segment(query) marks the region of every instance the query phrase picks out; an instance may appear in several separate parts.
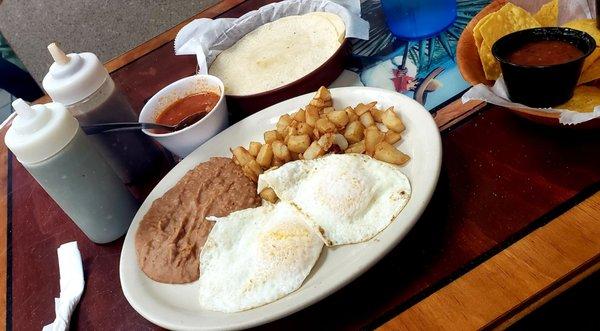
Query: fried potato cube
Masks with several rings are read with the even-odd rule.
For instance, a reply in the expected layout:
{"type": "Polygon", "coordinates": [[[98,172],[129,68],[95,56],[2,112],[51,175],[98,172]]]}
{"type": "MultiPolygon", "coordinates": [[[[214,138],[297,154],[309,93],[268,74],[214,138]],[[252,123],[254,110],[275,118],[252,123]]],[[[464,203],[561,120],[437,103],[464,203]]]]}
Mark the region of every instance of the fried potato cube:
{"type": "Polygon", "coordinates": [[[265,143],[271,143],[276,140],[283,140],[284,137],[275,130],[270,130],[272,131],[267,131],[264,133],[264,137],[265,143]]]}
{"type": "Polygon", "coordinates": [[[304,109],[300,109],[293,115],[293,119],[299,122],[305,122],[305,111],[304,109]]]}
{"type": "Polygon", "coordinates": [[[287,144],[289,137],[293,135],[298,135],[297,128],[289,126],[288,126],[286,130],[284,141],[284,143],[286,143],[287,144]]]}
{"type": "Polygon", "coordinates": [[[375,122],[380,123],[382,123],[382,119],[383,113],[382,111],[374,107],[370,109],[370,112],[375,122]]]}
{"type": "Polygon", "coordinates": [[[322,135],[317,142],[321,148],[325,151],[328,151],[331,147],[332,146],[334,141],[333,134],[331,133],[327,133],[323,135],[322,135]]]}
{"type": "Polygon", "coordinates": [[[256,157],[262,145],[261,143],[252,141],[252,143],[251,141],[248,148],[248,152],[254,157],[256,157]]]}
{"type": "Polygon", "coordinates": [[[272,188],[268,187],[266,188],[264,188],[259,194],[260,197],[265,200],[271,203],[274,203],[278,201],[279,200],[275,192],[272,188]]]}
{"type": "Polygon", "coordinates": [[[330,121],[326,118],[320,118],[316,123],[315,128],[322,134],[327,133],[331,133],[336,132],[336,128],[335,124],[330,121]]]}
{"type": "Polygon", "coordinates": [[[366,112],[361,115],[360,115],[359,119],[361,123],[362,124],[367,128],[376,124],[370,112],[366,112]]]}
{"type": "Polygon", "coordinates": [[[365,150],[367,155],[373,156],[374,152],[375,152],[375,148],[378,143],[384,140],[384,134],[375,126],[371,126],[367,128],[366,128],[364,133],[365,137],[365,150]]]}
{"type": "Polygon", "coordinates": [[[348,147],[348,145],[349,145],[347,140],[343,135],[339,133],[335,133],[334,135],[333,133],[333,144],[337,145],[340,149],[341,151],[345,151],[348,147]]]}
{"type": "Polygon", "coordinates": [[[323,112],[324,114],[328,114],[336,110],[334,108],[330,106],[325,106],[327,107],[323,108],[323,112]]]}
{"type": "Polygon", "coordinates": [[[354,108],[355,113],[359,116],[368,111],[376,105],[376,101],[374,101],[367,104],[360,103],[355,107],[354,108]]]}
{"type": "Polygon", "coordinates": [[[390,130],[385,133],[385,138],[384,140],[390,144],[392,144],[392,145],[401,140],[401,134],[393,131],[391,130],[390,130]]]}
{"type": "Polygon", "coordinates": [[[343,128],[347,125],[349,121],[349,117],[347,112],[343,110],[336,110],[338,111],[333,111],[329,113],[327,113],[327,118],[334,124],[339,128],[343,128]]]}
{"type": "Polygon", "coordinates": [[[322,86],[317,90],[317,91],[315,94],[314,99],[318,99],[326,101],[331,100],[331,94],[329,90],[326,87],[322,86]]]}
{"type": "Polygon", "coordinates": [[[317,141],[313,141],[309,147],[302,155],[303,159],[310,160],[310,159],[314,159],[325,154],[325,150],[323,150],[317,141]]]}
{"type": "Polygon", "coordinates": [[[384,112],[382,116],[382,121],[385,126],[389,129],[395,132],[400,133],[405,130],[403,123],[394,110],[392,106],[386,110],[384,112]]]}
{"type": "Polygon", "coordinates": [[[365,152],[365,142],[366,141],[362,140],[349,146],[348,147],[344,152],[347,154],[350,153],[354,153],[361,154],[365,152]]]}
{"type": "Polygon", "coordinates": [[[268,169],[271,165],[271,164],[273,157],[273,152],[272,147],[270,143],[264,143],[266,144],[262,145],[256,157],[256,160],[263,169],[268,169]]]}
{"type": "Polygon", "coordinates": [[[231,150],[234,156],[242,167],[248,163],[254,160],[254,158],[244,147],[240,146],[237,147],[231,150]]]}
{"type": "Polygon", "coordinates": [[[286,161],[281,160],[277,158],[273,158],[270,168],[270,169],[279,167],[280,166],[286,163],[284,162],[286,161]]]}
{"type": "Polygon", "coordinates": [[[314,128],[312,127],[307,123],[299,123],[297,129],[297,134],[300,135],[306,134],[310,136],[312,139],[313,135],[313,132],[314,128]]]}
{"type": "Polygon", "coordinates": [[[302,153],[310,146],[311,140],[309,135],[307,134],[303,134],[301,135],[290,135],[287,142],[287,147],[289,151],[296,153],[302,153]]]}
{"type": "Polygon", "coordinates": [[[289,126],[292,121],[292,119],[290,115],[289,114],[285,114],[280,117],[278,122],[276,125],[276,131],[280,133],[280,134],[284,136],[286,128],[289,126]]]}
{"type": "Polygon", "coordinates": [[[319,118],[319,108],[314,107],[315,106],[310,106],[310,105],[306,107],[305,114],[305,120],[307,124],[314,127],[316,123],[316,122],[319,118]]]}
{"type": "MultiPolygon", "coordinates": [[[[290,155],[292,160],[295,161],[295,160],[299,160],[302,154],[300,153],[298,153],[290,151],[290,155]]],[[[289,151],[289,148],[288,149],[289,151]]]]}
{"type": "Polygon", "coordinates": [[[349,122],[353,122],[359,120],[359,116],[355,113],[354,109],[350,107],[347,107],[343,110],[347,113],[349,121],[349,122]]]}
{"type": "Polygon", "coordinates": [[[374,158],[378,160],[393,164],[402,165],[409,161],[410,157],[397,149],[392,145],[387,142],[383,141],[378,143],[375,149],[374,158]]]}
{"type": "Polygon", "coordinates": [[[353,121],[347,125],[344,132],[344,136],[348,141],[350,143],[355,143],[363,139],[364,137],[364,133],[365,127],[358,121],[353,121]]]}
{"type": "Polygon", "coordinates": [[[317,108],[320,110],[321,110],[326,107],[325,100],[319,99],[312,99],[309,104],[309,105],[317,108]]]}
{"type": "Polygon", "coordinates": [[[287,147],[282,141],[278,140],[277,140],[272,143],[273,156],[274,154],[275,158],[281,160],[285,163],[285,162],[289,162],[291,160],[291,156],[287,147]]]}
{"type": "Polygon", "coordinates": [[[262,173],[262,169],[261,167],[256,160],[252,160],[243,166],[242,169],[245,175],[255,182],[259,181],[258,180],[258,176],[262,173]]]}

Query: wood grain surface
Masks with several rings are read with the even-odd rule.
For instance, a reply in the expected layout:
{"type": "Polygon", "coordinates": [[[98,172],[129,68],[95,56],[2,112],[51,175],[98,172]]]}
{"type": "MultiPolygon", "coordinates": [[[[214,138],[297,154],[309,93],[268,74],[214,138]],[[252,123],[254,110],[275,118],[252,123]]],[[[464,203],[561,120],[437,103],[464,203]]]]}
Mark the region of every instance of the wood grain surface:
{"type": "Polygon", "coordinates": [[[413,329],[466,330],[495,327],[505,328],[523,311],[529,312],[531,307],[543,302],[556,293],[565,289],[564,284],[573,285],[569,283],[600,268],[600,192],[596,194],[568,211],[550,223],[536,230],[455,281],[408,309],[382,326],[378,330],[409,330],[413,329]]]}

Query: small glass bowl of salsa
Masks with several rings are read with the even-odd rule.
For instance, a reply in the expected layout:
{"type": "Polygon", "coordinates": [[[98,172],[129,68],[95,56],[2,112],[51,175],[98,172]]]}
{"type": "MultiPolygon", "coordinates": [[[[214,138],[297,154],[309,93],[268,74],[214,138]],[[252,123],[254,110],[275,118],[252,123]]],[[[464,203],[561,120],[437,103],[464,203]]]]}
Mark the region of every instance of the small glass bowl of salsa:
{"type": "Polygon", "coordinates": [[[510,100],[530,107],[545,108],[556,106],[569,100],[572,96],[580,76],[585,58],[591,54],[596,48],[595,40],[585,32],[568,28],[554,27],[545,27],[518,31],[507,35],[499,39],[492,47],[492,54],[500,63],[503,76],[510,100]]]}

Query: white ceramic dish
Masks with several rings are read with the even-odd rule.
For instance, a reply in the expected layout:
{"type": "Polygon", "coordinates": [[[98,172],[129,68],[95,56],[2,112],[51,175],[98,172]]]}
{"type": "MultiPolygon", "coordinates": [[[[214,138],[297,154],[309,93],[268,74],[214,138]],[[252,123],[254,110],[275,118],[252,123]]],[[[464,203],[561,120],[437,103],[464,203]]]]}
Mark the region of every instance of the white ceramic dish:
{"type": "Polygon", "coordinates": [[[377,262],[401,240],[416,222],[427,205],[436,186],[441,164],[441,141],[438,129],[429,113],[419,104],[406,96],[386,90],[364,87],[346,87],[331,90],[335,108],[355,105],[360,102],[378,101],[379,107],[386,108],[393,105],[399,112],[407,128],[400,143],[402,150],[413,158],[403,169],[412,184],[412,196],[405,208],[393,222],[373,239],[365,243],[324,248],[320,258],[300,289],[281,299],[267,305],[242,312],[229,314],[203,310],[199,308],[196,284],[174,285],[157,283],[146,277],[137,265],[134,239],[140,221],[154,200],[162,195],[170,188],[189,170],[212,156],[230,156],[229,148],[240,145],[247,146],[250,141],[262,141],[262,133],[274,127],[280,115],[293,112],[309,102],[314,93],[297,97],[272,106],[251,116],[227,129],[197,149],[174,168],[152,191],[137,213],[127,234],[122,251],[120,263],[120,278],[123,291],[130,304],[144,317],[156,324],[169,329],[192,330],[236,329],[252,327],[283,317],[302,309],[328,296],[360,275],[377,262]]]}
{"type": "Polygon", "coordinates": [[[219,78],[209,75],[194,75],[176,81],[168,85],[155,94],[144,106],[139,116],[139,122],[155,123],[157,115],[175,101],[189,95],[201,92],[213,92],[220,96],[219,100],[215,106],[207,115],[197,122],[181,130],[162,134],[154,133],[148,130],[143,130],[144,133],[152,137],[173,153],[181,157],[185,157],[205,142],[227,127],[228,123],[228,114],[226,102],[224,96],[224,87],[222,82],[219,78]]]}

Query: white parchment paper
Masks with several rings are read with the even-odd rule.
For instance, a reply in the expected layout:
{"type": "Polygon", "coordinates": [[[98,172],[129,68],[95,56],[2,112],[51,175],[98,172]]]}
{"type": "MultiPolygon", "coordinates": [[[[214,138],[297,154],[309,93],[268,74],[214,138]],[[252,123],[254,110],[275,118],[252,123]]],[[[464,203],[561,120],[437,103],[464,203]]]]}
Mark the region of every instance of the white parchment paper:
{"type": "Polygon", "coordinates": [[[369,23],[360,17],[360,0],[289,0],[266,5],[254,11],[249,12],[237,19],[230,18],[212,19],[198,19],[191,22],[180,30],[175,39],[175,55],[196,55],[200,73],[207,73],[207,69],[219,53],[231,46],[245,35],[266,23],[288,16],[305,14],[310,12],[321,11],[330,12],[336,14],[344,21],[346,28],[346,37],[366,40],[369,36],[369,23]]]}
{"type": "MultiPolygon", "coordinates": [[[[545,109],[527,107],[521,104],[511,102],[508,97],[506,86],[501,76],[492,87],[487,86],[483,84],[479,84],[473,87],[462,96],[462,103],[472,100],[481,100],[493,104],[505,107],[515,107],[560,114],[559,120],[561,124],[569,125],[578,124],[595,118],[600,117],[600,105],[596,106],[593,112],[582,113],[564,109],[549,108],[545,109]]],[[[591,18],[595,18],[595,8],[594,1],[590,0],[559,0],[559,25],[576,19],[591,18]]],[[[531,12],[535,12],[544,4],[549,0],[515,0],[511,2],[526,9],[531,12]]]]}

